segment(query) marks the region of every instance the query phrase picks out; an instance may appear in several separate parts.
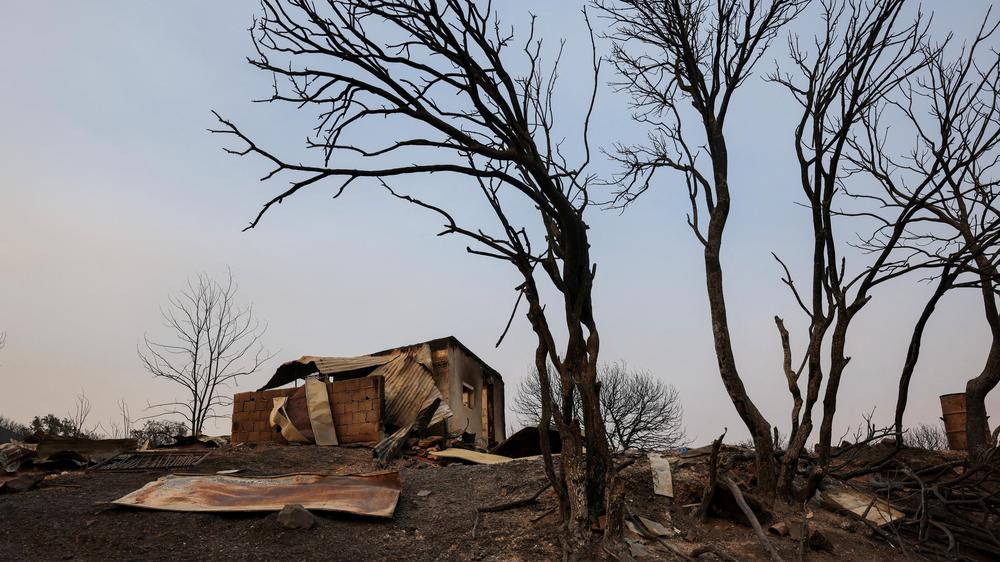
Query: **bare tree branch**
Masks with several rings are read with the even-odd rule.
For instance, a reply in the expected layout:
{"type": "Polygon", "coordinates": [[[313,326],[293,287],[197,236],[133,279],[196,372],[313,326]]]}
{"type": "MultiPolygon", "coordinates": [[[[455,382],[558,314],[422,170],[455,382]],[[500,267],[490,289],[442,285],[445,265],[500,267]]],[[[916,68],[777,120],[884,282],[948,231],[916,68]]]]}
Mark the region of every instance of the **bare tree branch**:
{"type": "MultiPolygon", "coordinates": [[[[206,420],[214,417],[216,407],[226,405],[227,397],[220,395],[221,390],[231,387],[239,377],[254,373],[263,363],[272,357],[260,344],[267,327],[254,317],[252,306],[240,306],[236,300],[238,289],[230,271],[225,282],[220,284],[203,273],[187,281],[187,287],[180,293],[168,299],[169,307],[160,311],[174,343],[156,342],[145,336],[137,351],[145,369],[155,377],[167,380],[180,386],[188,397],[186,401],[168,402],[150,405],[150,408],[170,408],[165,413],[181,415],[188,421],[193,435],[201,434],[206,420]]],[[[124,404],[120,404],[123,418],[127,418],[124,404]]]]}

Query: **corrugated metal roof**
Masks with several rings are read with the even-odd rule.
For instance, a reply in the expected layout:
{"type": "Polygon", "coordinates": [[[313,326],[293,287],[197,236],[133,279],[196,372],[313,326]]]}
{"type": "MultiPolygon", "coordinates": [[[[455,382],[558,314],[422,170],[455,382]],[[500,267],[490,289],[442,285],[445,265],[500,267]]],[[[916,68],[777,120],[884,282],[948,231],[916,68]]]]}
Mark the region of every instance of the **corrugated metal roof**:
{"type": "Polygon", "coordinates": [[[354,371],[384,365],[393,359],[393,356],[376,356],[366,355],[357,357],[329,357],[307,356],[302,357],[298,361],[305,364],[311,363],[315,363],[319,373],[326,375],[354,371]]]}
{"type": "Polygon", "coordinates": [[[437,399],[442,400],[431,420],[431,426],[453,416],[445,398],[441,394],[435,383],[431,370],[425,364],[430,356],[428,346],[421,346],[427,348],[398,355],[371,373],[372,376],[379,375],[384,376],[385,402],[386,408],[384,420],[391,425],[404,426],[415,421],[419,412],[437,399]]]}
{"type": "Polygon", "coordinates": [[[325,375],[357,371],[374,368],[385,364],[393,359],[396,355],[384,355],[380,356],[367,355],[355,357],[338,357],[304,356],[296,360],[286,362],[279,366],[272,378],[258,390],[265,390],[278,387],[299,379],[303,379],[310,375],[318,372],[325,375]]]}

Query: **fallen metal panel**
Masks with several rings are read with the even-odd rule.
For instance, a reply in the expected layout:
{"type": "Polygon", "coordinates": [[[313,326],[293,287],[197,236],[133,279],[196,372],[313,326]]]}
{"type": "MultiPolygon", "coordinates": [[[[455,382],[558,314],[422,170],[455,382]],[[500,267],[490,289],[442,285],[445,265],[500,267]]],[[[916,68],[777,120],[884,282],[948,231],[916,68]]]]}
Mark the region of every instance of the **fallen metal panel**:
{"type": "Polygon", "coordinates": [[[307,403],[307,409],[310,420],[310,426],[314,436],[315,444],[322,446],[334,446],[339,444],[336,430],[334,424],[327,384],[315,379],[308,379],[305,383],[304,391],[307,403]]]}
{"type": "Polygon", "coordinates": [[[845,510],[860,516],[864,516],[866,520],[879,526],[904,518],[903,513],[891,507],[885,500],[850,490],[820,492],[823,498],[845,510]]]}
{"type": "Polygon", "coordinates": [[[654,539],[658,539],[662,537],[668,537],[675,534],[672,530],[657,522],[640,516],[633,515],[632,519],[626,521],[626,526],[633,532],[647,538],[654,539]]]}
{"type": "Polygon", "coordinates": [[[671,498],[674,498],[671,466],[667,457],[660,454],[649,454],[648,457],[653,479],[653,484],[654,494],[671,498]]]}
{"type": "Polygon", "coordinates": [[[185,468],[195,466],[211,454],[210,452],[196,451],[138,451],[140,452],[123,453],[116,456],[91,468],[91,470],[114,471],[125,471],[140,470],[185,468]]]}
{"type": "Polygon", "coordinates": [[[429,452],[429,454],[432,458],[451,459],[466,461],[476,464],[497,464],[509,462],[515,459],[508,457],[463,449],[453,448],[445,450],[429,452]]]}
{"type": "Polygon", "coordinates": [[[240,512],[279,511],[287,504],[300,504],[308,510],[340,512],[384,518],[392,518],[402,489],[398,472],[385,472],[365,475],[337,476],[318,474],[295,474],[267,477],[246,477],[219,475],[167,475],[147,484],[140,489],[112,502],[117,505],[159,510],[189,512],[240,512]]]}

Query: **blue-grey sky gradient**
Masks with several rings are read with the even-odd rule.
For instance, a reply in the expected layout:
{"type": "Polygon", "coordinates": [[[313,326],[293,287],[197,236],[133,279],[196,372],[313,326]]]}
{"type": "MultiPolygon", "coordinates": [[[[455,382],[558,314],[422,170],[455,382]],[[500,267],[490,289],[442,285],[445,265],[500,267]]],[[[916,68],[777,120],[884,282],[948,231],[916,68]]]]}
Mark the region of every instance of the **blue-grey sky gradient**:
{"type": "MultiPolygon", "coordinates": [[[[209,134],[213,108],[285,154],[301,154],[314,114],[250,101],[270,94],[271,79],[244,62],[253,52],[247,29],[258,6],[251,2],[33,2],[7,2],[0,46],[0,298],[0,331],[7,331],[7,347],[0,352],[0,414],[26,423],[34,414],[69,412],[76,394],[84,390],[94,406],[89,426],[114,418],[117,399],[125,399],[137,413],[147,404],[181,397],[176,388],[148,377],[135,354],[141,335],[164,336],[158,308],[199,270],[219,277],[231,266],[243,297],[270,326],[263,342],[277,355],[262,371],[241,381],[238,390],[258,388],[279,362],[307,354],[351,355],[453,334],[505,375],[509,405],[519,380],[529,372],[535,342],[521,314],[500,349],[492,346],[507,320],[518,278],[503,264],[464,253],[465,239],[436,237],[441,220],[392,198],[375,184],[358,184],[334,201],[331,185],[316,185],[273,209],[255,231],[240,231],[281,184],[256,181],[267,171],[262,162],[226,156],[229,139],[209,134]]],[[[590,209],[593,256],[599,267],[595,297],[604,359],[628,361],[679,388],[691,437],[702,443],[729,426],[733,439],[746,435],[719,379],[713,350],[700,247],[685,224],[686,202],[680,177],[663,174],[649,193],[625,213],[590,209]]],[[[785,317],[797,355],[804,344],[805,322],[782,283],[770,251],[783,256],[801,279],[806,274],[811,248],[791,143],[797,108],[783,90],[759,78],[788,52],[782,36],[738,96],[728,126],[734,202],[723,258],[736,356],[751,394],[771,421],[786,430],[790,400],[781,369],[781,351],[772,316],[785,317]]],[[[930,288],[911,279],[877,290],[849,336],[850,365],[844,379],[837,427],[842,431],[874,406],[880,423],[891,420],[898,376],[911,329],[930,288]]],[[[937,396],[963,390],[965,381],[982,369],[989,338],[977,294],[947,295],[929,325],[907,416],[908,423],[934,422],[940,414],[937,396]]],[[[589,41],[577,1],[494,2],[504,20],[523,27],[528,8],[538,16],[540,34],[554,47],[559,37],[567,40],[559,91],[558,118],[567,138],[576,139],[588,94],[589,41]]],[[[644,131],[630,120],[626,96],[602,85],[591,133],[595,146],[642,139],[644,131]]],[[[453,198],[459,214],[474,221],[489,216],[461,177],[437,176],[413,179],[402,187],[453,198]]],[[[973,34],[988,3],[968,0],[935,13],[933,33],[973,34]]],[[[790,29],[810,37],[818,21],[811,11],[790,29]]],[[[598,155],[593,170],[607,177],[616,169],[598,155]]],[[[614,80],[611,67],[603,66],[602,82],[614,80]]],[[[987,407],[997,413],[1000,402],[995,392],[987,407]]],[[[210,430],[228,431],[225,418],[210,430]]],[[[376,127],[363,142],[378,142],[376,127]]]]}

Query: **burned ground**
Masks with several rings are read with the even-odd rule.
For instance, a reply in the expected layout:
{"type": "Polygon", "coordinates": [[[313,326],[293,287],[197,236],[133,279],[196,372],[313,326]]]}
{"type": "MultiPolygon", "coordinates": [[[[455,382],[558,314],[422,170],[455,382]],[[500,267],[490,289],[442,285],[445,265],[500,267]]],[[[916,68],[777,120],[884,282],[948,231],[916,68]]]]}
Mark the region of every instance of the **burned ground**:
{"type": "MultiPolygon", "coordinates": [[[[524,460],[495,465],[437,465],[414,456],[395,461],[393,468],[400,470],[403,489],[394,520],[365,519],[344,515],[316,513],[318,524],[311,530],[286,530],[276,523],[276,514],[261,513],[234,515],[180,513],[126,509],[106,504],[165,474],[161,471],[133,472],[74,472],[50,479],[33,491],[0,496],[0,559],[218,559],[223,560],[324,558],[358,560],[542,560],[559,558],[558,515],[549,512],[557,503],[549,491],[534,505],[493,513],[481,513],[477,525],[477,507],[497,504],[532,495],[547,482],[540,461],[524,460]]],[[[749,527],[721,518],[711,518],[704,525],[695,521],[691,504],[699,500],[705,480],[703,459],[683,460],[675,470],[675,501],[654,495],[648,462],[643,456],[623,472],[630,511],[679,530],[669,541],[687,553],[701,544],[713,544],[744,560],[767,558],[749,527]]],[[[297,446],[263,446],[214,449],[205,462],[184,472],[207,473],[243,467],[248,475],[284,474],[293,472],[356,473],[372,470],[369,448],[297,446]]],[[[810,552],[809,560],[902,560],[906,557],[846,518],[812,506],[811,525],[820,529],[833,546],[832,552],[810,552]]],[[[770,537],[785,559],[795,559],[799,544],[791,538],[770,537]]],[[[792,521],[801,518],[801,512],[778,505],[774,512],[775,519],[792,521]]],[[[660,558],[670,558],[660,545],[645,540],[649,552],[660,558]]],[[[736,465],[732,474],[749,473],[736,465]]]]}

